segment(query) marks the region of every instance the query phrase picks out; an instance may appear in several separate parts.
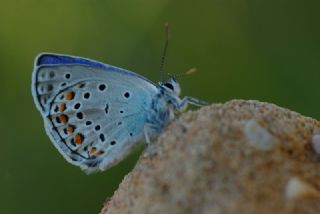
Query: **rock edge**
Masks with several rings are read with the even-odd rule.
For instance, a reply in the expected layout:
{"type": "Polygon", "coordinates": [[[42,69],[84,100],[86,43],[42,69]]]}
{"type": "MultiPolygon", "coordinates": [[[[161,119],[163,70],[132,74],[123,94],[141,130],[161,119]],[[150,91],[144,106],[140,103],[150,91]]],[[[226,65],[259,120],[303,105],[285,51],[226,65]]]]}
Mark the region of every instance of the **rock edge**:
{"type": "Polygon", "coordinates": [[[216,104],[202,108],[197,111],[185,113],[171,124],[158,140],[145,150],[135,167],[123,180],[113,197],[107,200],[101,213],[247,213],[320,213],[320,160],[319,155],[310,142],[315,133],[320,133],[320,122],[316,120],[273,104],[255,101],[233,100],[223,104],[216,104]]]}

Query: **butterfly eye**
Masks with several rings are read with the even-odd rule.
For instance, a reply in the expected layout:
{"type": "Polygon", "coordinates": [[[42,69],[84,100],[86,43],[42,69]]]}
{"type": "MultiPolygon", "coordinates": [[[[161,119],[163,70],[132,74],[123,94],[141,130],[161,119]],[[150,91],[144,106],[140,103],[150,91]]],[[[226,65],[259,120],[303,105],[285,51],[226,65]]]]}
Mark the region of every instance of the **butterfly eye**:
{"type": "Polygon", "coordinates": [[[165,83],[164,86],[165,86],[173,91],[174,89],[173,85],[170,83],[165,83]]]}

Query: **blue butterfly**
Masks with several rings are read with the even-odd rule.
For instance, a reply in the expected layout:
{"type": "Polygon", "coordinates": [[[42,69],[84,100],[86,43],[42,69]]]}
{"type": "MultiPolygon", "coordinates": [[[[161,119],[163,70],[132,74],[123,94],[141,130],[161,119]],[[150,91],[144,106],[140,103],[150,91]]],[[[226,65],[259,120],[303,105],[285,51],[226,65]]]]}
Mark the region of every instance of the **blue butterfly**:
{"type": "Polygon", "coordinates": [[[180,92],[180,85],[173,76],[166,81],[156,84],[137,74],[130,71],[85,58],[72,56],[48,53],[42,53],[36,57],[32,79],[32,93],[35,103],[43,118],[46,131],[54,145],[69,163],[79,166],[86,172],[103,171],[114,165],[124,158],[140,142],[144,139],[147,143],[162,132],[169,122],[173,120],[176,112],[181,112],[190,104],[201,106],[207,104],[194,98],[189,97],[179,98],[180,92]]]}

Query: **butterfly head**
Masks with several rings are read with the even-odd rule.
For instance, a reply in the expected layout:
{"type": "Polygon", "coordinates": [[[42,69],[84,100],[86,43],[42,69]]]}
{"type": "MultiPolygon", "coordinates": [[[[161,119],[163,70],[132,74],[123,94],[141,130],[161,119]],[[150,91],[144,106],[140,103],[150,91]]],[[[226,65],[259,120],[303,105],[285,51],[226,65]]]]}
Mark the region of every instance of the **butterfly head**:
{"type": "Polygon", "coordinates": [[[163,82],[160,83],[161,89],[162,87],[165,91],[175,94],[177,96],[179,96],[181,92],[181,90],[180,85],[175,78],[176,77],[171,76],[167,81],[163,82]]]}

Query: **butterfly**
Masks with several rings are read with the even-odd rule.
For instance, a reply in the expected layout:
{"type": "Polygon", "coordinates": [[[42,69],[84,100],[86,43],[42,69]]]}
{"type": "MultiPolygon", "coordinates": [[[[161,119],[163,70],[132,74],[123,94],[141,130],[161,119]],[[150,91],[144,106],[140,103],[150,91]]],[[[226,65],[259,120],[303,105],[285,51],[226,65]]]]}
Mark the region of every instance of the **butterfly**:
{"type": "Polygon", "coordinates": [[[78,166],[87,173],[106,170],[120,161],[130,153],[134,147],[144,140],[148,144],[150,140],[160,134],[170,122],[175,118],[175,114],[184,110],[190,104],[201,106],[207,104],[191,97],[179,98],[180,92],[180,86],[176,79],[172,76],[166,81],[155,84],[149,80],[133,72],[86,58],[50,53],[41,53],[35,58],[32,80],[32,93],[35,104],[43,119],[46,132],[54,145],[67,161],[74,165],[78,166]]]}

